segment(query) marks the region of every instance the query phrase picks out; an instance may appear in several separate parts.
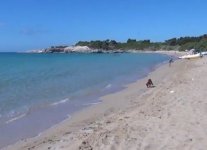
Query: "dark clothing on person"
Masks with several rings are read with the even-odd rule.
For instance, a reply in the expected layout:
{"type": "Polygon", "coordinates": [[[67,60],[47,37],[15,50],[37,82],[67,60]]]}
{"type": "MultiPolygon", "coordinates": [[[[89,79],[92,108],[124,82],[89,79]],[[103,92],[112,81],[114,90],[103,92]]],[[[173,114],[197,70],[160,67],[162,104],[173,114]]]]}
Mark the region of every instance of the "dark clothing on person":
{"type": "Polygon", "coordinates": [[[172,57],[169,61],[169,65],[170,67],[173,62],[173,60],[172,57]]]}
{"type": "Polygon", "coordinates": [[[153,83],[151,79],[148,79],[148,82],[146,84],[147,88],[149,88],[153,86],[153,83]]]}

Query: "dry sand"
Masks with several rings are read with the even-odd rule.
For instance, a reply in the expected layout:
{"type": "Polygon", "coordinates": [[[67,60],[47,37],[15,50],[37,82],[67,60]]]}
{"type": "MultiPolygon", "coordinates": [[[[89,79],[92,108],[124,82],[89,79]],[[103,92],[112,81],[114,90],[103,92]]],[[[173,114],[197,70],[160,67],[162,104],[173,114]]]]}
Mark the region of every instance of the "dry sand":
{"type": "Polygon", "coordinates": [[[4,149],[13,150],[34,150],[38,149],[43,150],[49,149],[54,150],[126,150],[207,150],[207,91],[207,58],[201,58],[203,59],[187,60],[179,60],[173,63],[170,68],[167,64],[162,66],[147,77],[127,86],[127,88],[119,92],[106,96],[102,98],[103,102],[99,104],[86,109],[76,114],[70,119],[67,120],[44,132],[44,133],[37,137],[20,141],[17,143],[4,149]],[[147,89],[145,86],[146,80],[150,77],[156,86],[157,87],[147,89]]]}

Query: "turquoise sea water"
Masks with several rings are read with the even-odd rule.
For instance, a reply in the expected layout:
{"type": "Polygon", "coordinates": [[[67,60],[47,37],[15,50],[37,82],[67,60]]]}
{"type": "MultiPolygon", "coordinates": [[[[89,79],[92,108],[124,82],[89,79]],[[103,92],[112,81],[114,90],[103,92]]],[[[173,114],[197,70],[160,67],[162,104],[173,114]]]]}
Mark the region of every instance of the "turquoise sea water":
{"type": "MultiPolygon", "coordinates": [[[[169,59],[169,56],[157,54],[143,53],[102,54],[34,54],[12,53],[0,53],[0,132],[3,128],[6,136],[6,129],[9,125],[12,129],[12,123],[22,123],[18,120],[28,115],[37,114],[40,110],[46,114],[52,108],[62,104],[67,103],[67,108],[59,110],[53,110],[55,114],[59,113],[58,120],[49,120],[50,118],[47,114],[48,122],[55,123],[63,119],[66,114],[63,110],[68,110],[67,115],[90,104],[97,103],[98,99],[97,97],[120,89],[124,85],[146,75],[151,71],[159,64],[169,59]]],[[[38,115],[34,116],[38,119],[38,115]]],[[[50,117],[53,119],[56,117],[50,117]]]]}

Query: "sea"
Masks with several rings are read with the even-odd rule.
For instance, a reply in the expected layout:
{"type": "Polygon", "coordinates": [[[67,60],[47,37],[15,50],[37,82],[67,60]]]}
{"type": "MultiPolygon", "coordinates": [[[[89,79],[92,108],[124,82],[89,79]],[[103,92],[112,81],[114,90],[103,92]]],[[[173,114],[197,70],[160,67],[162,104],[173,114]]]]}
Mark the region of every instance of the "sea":
{"type": "Polygon", "coordinates": [[[76,53],[66,54],[61,54],[57,53],[51,54],[14,53],[0,53],[0,148],[25,138],[36,136],[46,129],[70,117],[74,113],[89,106],[101,103],[101,96],[121,90],[128,84],[144,77],[161,65],[169,60],[169,56],[155,53],[125,53],[103,54],[80,54],[76,53]]]}

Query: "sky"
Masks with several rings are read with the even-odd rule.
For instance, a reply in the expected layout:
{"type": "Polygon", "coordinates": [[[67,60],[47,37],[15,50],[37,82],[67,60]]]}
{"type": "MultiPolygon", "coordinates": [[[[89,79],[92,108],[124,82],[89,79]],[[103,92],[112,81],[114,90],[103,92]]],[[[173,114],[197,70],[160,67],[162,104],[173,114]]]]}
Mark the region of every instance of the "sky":
{"type": "Polygon", "coordinates": [[[138,40],[150,39],[152,41],[163,41],[174,37],[187,36],[197,36],[207,33],[207,8],[206,10],[207,0],[0,0],[0,52],[7,51],[24,51],[45,48],[56,45],[72,45],[79,41],[101,40],[110,39],[123,42],[130,38],[134,38],[138,40]]]}

